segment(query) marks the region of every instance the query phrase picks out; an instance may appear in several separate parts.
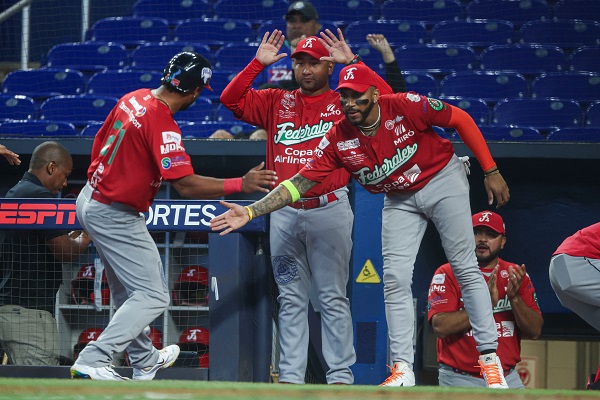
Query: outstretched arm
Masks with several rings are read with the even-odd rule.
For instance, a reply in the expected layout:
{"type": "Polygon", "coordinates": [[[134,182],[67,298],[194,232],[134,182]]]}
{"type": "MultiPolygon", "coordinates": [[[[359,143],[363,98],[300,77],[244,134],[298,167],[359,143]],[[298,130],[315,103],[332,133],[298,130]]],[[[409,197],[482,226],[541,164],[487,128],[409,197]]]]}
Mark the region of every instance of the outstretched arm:
{"type": "Polygon", "coordinates": [[[6,148],[4,145],[0,145],[0,155],[4,156],[11,165],[17,165],[17,166],[21,164],[21,159],[20,161],[19,155],[6,148]]]}
{"type": "Polygon", "coordinates": [[[264,162],[249,170],[244,176],[239,178],[221,179],[203,176],[195,174],[171,181],[174,188],[185,198],[200,199],[211,199],[221,197],[228,194],[243,192],[245,193],[262,192],[269,193],[269,187],[275,184],[277,180],[276,173],[270,170],[263,170],[264,162]]]}
{"type": "Polygon", "coordinates": [[[241,206],[237,204],[221,201],[221,204],[230,209],[222,214],[214,218],[210,222],[210,226],[213,231],[222,231],[219,235],[224,235],[245,225],[252,219],[272,212],[276,210],[280,209],[296,200],[313,187],[316,183],[305,178],[298,173],[286,182],[281,184],[265,197],[249,206],[241,206]]]}

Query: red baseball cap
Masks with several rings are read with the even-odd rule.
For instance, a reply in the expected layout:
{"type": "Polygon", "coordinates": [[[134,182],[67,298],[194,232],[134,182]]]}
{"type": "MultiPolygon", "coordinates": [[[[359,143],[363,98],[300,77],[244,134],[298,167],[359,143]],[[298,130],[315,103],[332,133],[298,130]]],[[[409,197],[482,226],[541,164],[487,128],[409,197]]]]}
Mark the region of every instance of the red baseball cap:
{"type": "Polygon", "coordinates": [[[500,234],[505,235],[505,225],[501,216],[493,212],[489,211],[482,211],[472,216],[472,221],[473,227],[481,226],[485,226],[500,234]]]}
{"type": "Polygon", "coordinates": [[[301,40],[298,44],[295,52],[291,55],[292,59],[303,53],[307,54],[314,58],[318,60],[322,57],[329,57],[330,55],[323,45],[321,44],[316,36],[311,36],[301,40]]]}
{"type": "Polygon", "coordinates": [[[360,93],[364,93],[372,86],[376,86],[376,80],[374,76],[375,73],[363,63],[358,63],[345,66],[340,72],[339,77],[339,83],[336,89],[337,90],[344,88],[350,89],[360,93]]]}

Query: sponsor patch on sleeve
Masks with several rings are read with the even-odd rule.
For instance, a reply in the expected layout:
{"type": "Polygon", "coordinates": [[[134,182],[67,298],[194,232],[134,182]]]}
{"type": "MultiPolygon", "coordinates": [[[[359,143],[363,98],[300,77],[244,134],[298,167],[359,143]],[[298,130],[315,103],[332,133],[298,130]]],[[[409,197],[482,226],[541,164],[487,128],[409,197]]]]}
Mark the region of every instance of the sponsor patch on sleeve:
{"type": "Polygon", "coordinates": [[[439,111],[445,108],[445,106],[443,102],[437,99],[429,98],[427,100],[431,108],[436,111],[439,111]]]}
{"type": "Polygon", "coordinates": [[[432,279],[431,284],[435,284],[439,285],[444,283],[445,281],[445,274],[435,274],[432,279]]]}

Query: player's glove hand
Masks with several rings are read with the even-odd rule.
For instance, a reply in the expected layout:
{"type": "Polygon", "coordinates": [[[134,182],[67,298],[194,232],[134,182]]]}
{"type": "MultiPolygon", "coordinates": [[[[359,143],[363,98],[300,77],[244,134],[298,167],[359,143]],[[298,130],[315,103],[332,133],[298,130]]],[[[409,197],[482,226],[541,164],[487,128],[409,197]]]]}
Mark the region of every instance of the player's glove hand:
{"type": "Polygon", "coordinates": [[[270,189],[269,188],[274,186],[277,181],[277,176],[275,171],[269,170],[263,170],[265,163],[263,162],[250,170],[242,177],[242,192],[246,193],[261,192],[269,193],[270,189]]]}

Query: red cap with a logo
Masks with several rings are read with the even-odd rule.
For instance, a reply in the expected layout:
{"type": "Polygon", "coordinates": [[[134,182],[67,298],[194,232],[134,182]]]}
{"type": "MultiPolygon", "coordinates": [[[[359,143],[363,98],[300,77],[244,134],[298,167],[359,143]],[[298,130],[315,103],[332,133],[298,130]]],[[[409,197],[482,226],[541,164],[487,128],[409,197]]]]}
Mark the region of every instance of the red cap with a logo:
{"type": "Polygon", "coordinates": [[[505,225],[501,216],[493,212],[489,211],[483,211],[473,215],[472,220],[473,227],[481,226],[485,226],[500,234],[505,235],[505,225]]]}
{"type": "Polygon", "coordinates": [[[303,53],[307,54],[312,57],[318,60],[322,57],[329,57],[330,55],[323,45],[321,44],[316,36],[311,36],[301,40],[298,44],[295,52],[290,57],[294,58],[303,53]]]}
{"type": "Polygon", "coordinates": [[[376,73],[363,63],[359,61],[359,63],[347,65],[340,71],[339,78],[339,83],[336,90],[347,88],[355,91],[359,93],[363,93],[367,91],[369,87],[374,86],[379,90],[381,94],[389,94],[393,93],[391,87],[376,73]]]}

